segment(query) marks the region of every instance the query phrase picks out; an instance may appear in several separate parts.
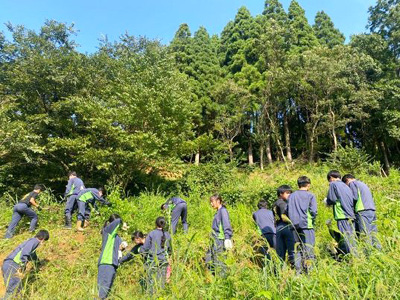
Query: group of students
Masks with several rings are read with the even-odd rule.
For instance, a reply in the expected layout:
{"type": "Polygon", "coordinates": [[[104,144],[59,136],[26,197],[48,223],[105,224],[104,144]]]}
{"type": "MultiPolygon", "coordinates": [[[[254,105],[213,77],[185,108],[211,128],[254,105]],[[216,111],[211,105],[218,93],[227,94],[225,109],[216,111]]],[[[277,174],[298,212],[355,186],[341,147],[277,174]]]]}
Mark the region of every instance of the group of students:
{"type": "MultiPolygon", "coordinates": [[[[98,280],[99,298],[106,299],[112,287],[118,267],[138,255],[142,257],[146,272],[146,287],[151,294],[157,288],[163,288],[171,273],[169,256],[171,252],[171,235],[165,230],[169,221],[171,230],[174,235],[181,219],[184,232],[188,233],[187,212],[187,203],[179,197],[173,197],[161,206],[161,210],[168,212],[169,220],[159,216],[155,222],[155,229],[146,236],[140,231],[134,232],[132,236],[135,246],[124,256],[122,252],[128,244],[122,241],[118,234],[124,223],[118,214],[112,214],[102,228],[102,248],[98,263],[98,280]]],[[[310,192],[311,180],[304,175],[297,179],[298,189],[294,193],[289,185],[282,185],[277,190],[278,199],[274,204],[272,209],[268,209],[268,200],[261,200],[258,204],[258,210],[253,213],[253,218],[266,247],[262,247],[264,256],[268,259],[273,248],[284,263],[286,259],[299,272],[309,272],[314,258],[315,233],[314,229],[317,212],[317,203],[315,195],[310,192]]],[[[324,204],[333,207],[333,215],[337,223],[338,230],[334,230],[329,222],[330,234],[337,240],[339,254],[356,253],[357,236],[362,237],[369,243],[379,249],[381,248],[377,236],[375,206],[371,191],[366,184],[358,180],[350,173],[342,177],[338,171],[330,171],[327,176],[329,188],[324,204]]],[[[224,262],[225,252],[233,248],[232,238],[233,232],[228,211],[220,195],[216,194],[210,197],[210,204],[216,211],[212,223],[212,242],[205,256],[205,262],[209,270],[215,275],[225,276],[228,268],[224,262]]],[[[110,205],[103,197],[104,190],[100,189],[86,188],[75,172],[70,172],[66,191],[65,228],[71,228],[72,211],[78,209],[77,231],[82,231],[88,224],[91,208],[98,201],[103,204],[110,205]]],[[[4,260],[2,269],[7,295],[11,296],[21,289],[21,281],[16,274],[20,268],[24,268],[28,261],[38,262],[36,248],[44,241],[49,240],[49,233],[45,230],[40,230],[34,237],[21,244],[4,260]]],[[[31,218],[30,231],[34,231],[37,223],[37,215],[30,206],[40,208],[36,200],[43,187],[37,185],[32,192],[25,196],[19,203],[15,205],[11,222],[7,230],[5,238],[11,238],[20,219],[25,215],[31,218]]]]}

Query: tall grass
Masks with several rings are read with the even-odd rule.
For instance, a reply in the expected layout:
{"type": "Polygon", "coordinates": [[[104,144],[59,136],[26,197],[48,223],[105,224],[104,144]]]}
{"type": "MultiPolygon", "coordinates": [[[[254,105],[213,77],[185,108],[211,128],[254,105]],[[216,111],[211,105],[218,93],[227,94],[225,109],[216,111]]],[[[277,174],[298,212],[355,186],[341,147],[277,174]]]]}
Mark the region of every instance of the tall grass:
{"type": "MultiPolygon", "coordinates": [[[[181,226],[173,238],[172,275],[171,282],[165,290],[157,293],[154,298],[167,299],[378,299],[397,299],[400,292],[400,213],[399,172],[393,171],[389,178],[373,177],[361,173],[361,179],[366,182],[373,191],[377,207],[379,238],[384,249],[380,252],[373,250],[367,256],[361,249],[359,257],[350,257],[341,263],[333,260],[327,250],[332,241],[325,224],[326,219],[333,217],[331,209],[324,207],[322,203],[328,188],[326,174],[329,169],[325,166],[305,167],[288,172],[281,165],[262,172],[242,173],[236,170],[223,175],[223,180],[215,186],[216,177],[210,184],[205,180],[195,189],[186,182],[185,188],[180,189],[188,203],[189,235],[183,235],[181,226]],[[262,195],[270,195],[270,202],[275,201],[274,190],[281,184],[290,184],[295,187],[296,178],[301,175],[308,175],[312,181],[312,191],[318,199],[318,213],[316,225],[316,263],[310,275],[296,275],[294,271],[286,266],[281,267],[276,255],[264,269],[260,268],[254,258],[256,254],[254,249],[260,241],[251,214],[256,208],[256,204],[262,195]],[[220,191],[227,201],[234,233],[234,249],[227,253],[226,263],[230,269],[226,279],[212,277],[205,269],[203,258],[210,243],[209,234],[214,211],[210,207],[208,199],[210,192],[220,191]]],[[[50,240],[38,250],[38,256],[50,260],[37,272],[27,272],[23,297],[31,299],[93,299],[96,295],[97,260],[100,253],[101,240],[100,227],[111,212],[118,212],[131,228],[126,232],[120,231],[122,238],[130,242],[130,234],[137,229],[149,233],[154,227],[155,218],[160,215],[160,206],[167,198],[166,193],[145,192],[136,197],[128,197],[118,189],[113,189],[108,198],[114,205],[110,208],[101,206],[98,214],[92,214],[90,228],[83,234],[62,229],[64,205],[47,199],[45,209],[39,213],[40,228],[50,229],[50,240]]],[[[144,274],[142,262],[139,258],[119,268],[112,293],[111,299],[141,299],[150,297],[141,289],[140,281],[144,274]]],[[[18,228],[16,236],[11,240],[0,240],[0,259],[4,257],[21,242],[30,237],[25,219],[18,228]]],[[[0,205],[0,225],[4,230],[11,216],[12,207],[3,201],[0,205]]]]}

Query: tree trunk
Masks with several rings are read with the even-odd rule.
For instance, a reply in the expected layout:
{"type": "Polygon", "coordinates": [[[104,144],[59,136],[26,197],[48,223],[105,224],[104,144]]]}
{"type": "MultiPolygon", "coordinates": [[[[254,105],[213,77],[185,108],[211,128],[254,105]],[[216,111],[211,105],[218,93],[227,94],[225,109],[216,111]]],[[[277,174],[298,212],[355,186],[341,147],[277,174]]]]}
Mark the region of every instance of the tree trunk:
{"type": "Polygon", "coordinates": [[[248,162],[251,167],[254,163],[253,153],[252,142],[250,138],[248,148],[248,162]]]}
{"type": "Polygon", "coordinates": [[[261,144],[259,149],[260,163],[260,169],[263,170],[264,168],[264,146],[265,145],[261,144]]]}
{"type": "Polygon", "coordinates": [[[199,165],[200,161],[200,151],[198,150],[195,155],[195,165],[199,165]]]}
{"type": "Polygon", "coordinates": [[[271,143],[270,138],[270,134],[268,134],[266,142],[266,151],[268,162],[271,165],[273,162],[272,158],[271,143]]]}
{"type": "Polygon", "coordinates": [[[380,146],[381,146],[381,150],[383,154],[384,160],[384,166],[385,172],[388,176],[389,175],[390,167],[390,163],[388,158],[386,146],[384,142],[385,141],[381,141],[380,146]]]}
{"type": "Polygon", "coordinates": [[[231,143],[229,143],[228,148],[229,146],[229,150],[230,162],[233,162],[233,149],[231,145],[231,143]]]}
{"type": "Polygon", "coordinates": [[[292,157],[290,139],[290,134],[288,118],[287,114],[285,112],[284,117],[284,130],[285,136],[286,152],[286,156],[288,161],[292,164],[292,157]]]}

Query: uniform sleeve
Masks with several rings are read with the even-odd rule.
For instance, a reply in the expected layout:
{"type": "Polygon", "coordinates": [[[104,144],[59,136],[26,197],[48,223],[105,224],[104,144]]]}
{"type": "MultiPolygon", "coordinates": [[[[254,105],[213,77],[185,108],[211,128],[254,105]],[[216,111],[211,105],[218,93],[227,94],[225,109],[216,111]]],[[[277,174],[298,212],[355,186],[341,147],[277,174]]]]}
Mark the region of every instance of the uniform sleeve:
{"type": "Polygon", "coordinates": [[[336,204],[337,199],[338,200],[335,186],[332,184],[330,184],[327,196],[327,204],[332,205],[336,204]]]}
{"type": "Polygon", "coordinates": [[[98,191],[96,192],[97,191],[92,191],[92,194],[95,200],[98,201],[104,205],[107,205],[108,203],[104,198],[99,195],[98,191]]]}
{"type": "Polygon", "coordinates": [[[103,231],[104,233],[111,234],[116,229],[118,228],[116,227],[119,227],[121,223],[121,219],[117,219],[115,220],[105,227],[103,231]]]}
{"type": "Polygon", "coordinates": [[[28,261],[33,260],[38,260],[38,258],[35,252],[36,249],[38,245],[38,241],[34,239],[29,241],[24,245],[24,246],[21,253],[21,257],[20,258],[22,263],[25,265],[28,261]]]}
{"type": "Polygon", "coordinates": [[[354,201],[357,201],[358,199],[358,189],[355,183],[353,181],[349,186],[352,192],[354,201]]]}
{"type": "Polygon", "coordinates": [[[144,245],[141,247],[140,248],[140,253],[146,253],[151,249],[152,241],[152,237],[151,232],[146,238],[144,245]]]}
{"type": "Polygon", "coordinates": [[[222,209],[221,212],[221,220],[224,232],[225,239],[231,239],[233,232],[230,221],[228,212],[226,209],[222,209]]]}
{"type": "Polygon", "coordinates": [[[64,196],[68,196],[72,193],[73,189],[73,179],[69,179],[68,182],[68,184],[67,184],[64,196]]]}
{"type": "Polygon", "coordinates": [[[313,222],[314,224],[317,214],[317,202],[315,196],[316,195],[312,195],[309,208],[310,213],[312,217],[313,222]]]}

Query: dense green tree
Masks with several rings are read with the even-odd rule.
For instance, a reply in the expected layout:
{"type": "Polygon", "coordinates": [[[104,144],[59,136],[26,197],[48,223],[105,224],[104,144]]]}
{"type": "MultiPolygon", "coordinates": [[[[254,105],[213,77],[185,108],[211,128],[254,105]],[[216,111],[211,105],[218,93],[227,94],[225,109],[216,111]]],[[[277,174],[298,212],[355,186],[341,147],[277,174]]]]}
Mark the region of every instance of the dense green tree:
{"type": "Polygon", "coordinates": [[[331,48],[337,45],[341,45],[345,42],[345,38],[343,34],[339,30],[334,27],[334,24],[331,19],[324,11],[321,11],[316,13],[315,22],[313,28],[315,35],[318,39],[321,45],[325,45],[331,48]]]}

